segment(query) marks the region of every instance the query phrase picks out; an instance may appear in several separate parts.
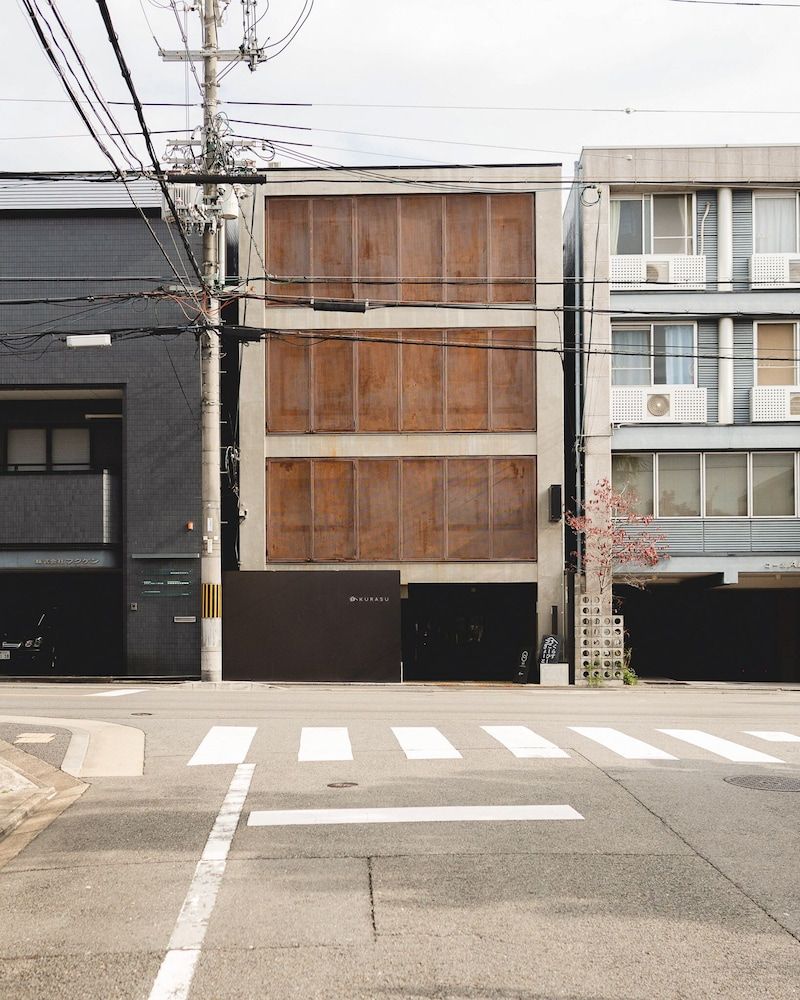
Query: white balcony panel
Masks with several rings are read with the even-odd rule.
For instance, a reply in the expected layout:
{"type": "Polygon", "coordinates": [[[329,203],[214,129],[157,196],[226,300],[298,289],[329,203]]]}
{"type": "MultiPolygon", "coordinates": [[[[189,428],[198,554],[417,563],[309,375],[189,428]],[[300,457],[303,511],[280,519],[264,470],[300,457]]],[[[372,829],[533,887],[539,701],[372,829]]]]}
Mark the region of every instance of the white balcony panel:
{"type": "Polygon", "coordinates": [[[752,287],[757,288],[782,287],[800,285],[800,254],[753,254],[750,258],[750,282],[752,287]]]}
{"type": "Polygon", "coordinates": [[[688,290],[705,288],[706,280],[706,255],[612,255],[610,259],[610,291],[633,290],[688,290]]]}
{"type": "Polygon", "coordinates": [[[800,386],[753,386],[750,391],[751,411],[751,422],[773,422],[800,421],[800,386]]]}
{"type": "Polygon", "coordinates": [[[612,387],[611,396],[611,423],[615,425],[628,424],[707,423],[707,391],[705,387],[686,386],[674,387],[652,386],[654,387],[612,387]]]}

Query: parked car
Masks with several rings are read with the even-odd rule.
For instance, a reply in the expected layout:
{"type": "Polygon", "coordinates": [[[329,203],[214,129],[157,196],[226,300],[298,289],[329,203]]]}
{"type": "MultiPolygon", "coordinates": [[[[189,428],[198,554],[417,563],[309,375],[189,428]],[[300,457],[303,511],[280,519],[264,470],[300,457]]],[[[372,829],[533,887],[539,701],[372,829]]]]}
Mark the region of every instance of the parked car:
{"type": "Polygon", "coordinates": [[[47,612],[43,612],[27,622],[15,623],[8,626],[0,621],[0,671],[12,673],[26,673],[35,670],[55,670],[57,659],[55,636],[52,621],[53,616],[47,612]]]}

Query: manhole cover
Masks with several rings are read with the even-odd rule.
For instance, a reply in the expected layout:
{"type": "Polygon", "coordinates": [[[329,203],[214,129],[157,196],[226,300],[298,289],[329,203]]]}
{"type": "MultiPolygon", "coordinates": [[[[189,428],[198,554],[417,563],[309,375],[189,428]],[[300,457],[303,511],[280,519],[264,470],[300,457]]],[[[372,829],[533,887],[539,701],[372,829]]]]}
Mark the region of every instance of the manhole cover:
{"type": "Polygon", "coordinates": [[[337,789],[346,788],[357,787],[358,783],[354,782],[343,781],[339,782],[328,783],[327,787],[337,789]]]}
{"type": "Polygon", "coordinates": [[[760,790],[800,792],[800,779],[782,775],[743,775],[723,778],[728,783],[737,786],[760,790]]]}

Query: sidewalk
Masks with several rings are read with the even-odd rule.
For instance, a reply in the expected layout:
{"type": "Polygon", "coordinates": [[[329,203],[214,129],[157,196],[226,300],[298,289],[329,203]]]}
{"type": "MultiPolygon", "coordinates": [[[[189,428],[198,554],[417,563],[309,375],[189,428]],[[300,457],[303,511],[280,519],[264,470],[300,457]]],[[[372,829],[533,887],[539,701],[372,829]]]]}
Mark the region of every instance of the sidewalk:
{"type": "Polygon", "coordinates": [[[55,788],[51,786],[43,786],[32,780],[14,766],[6,756],[6,750],[14,750],[10,745],[0,741],[0,838],[11,832],[42,803],[50,799],[55,793],[55,788]]]}

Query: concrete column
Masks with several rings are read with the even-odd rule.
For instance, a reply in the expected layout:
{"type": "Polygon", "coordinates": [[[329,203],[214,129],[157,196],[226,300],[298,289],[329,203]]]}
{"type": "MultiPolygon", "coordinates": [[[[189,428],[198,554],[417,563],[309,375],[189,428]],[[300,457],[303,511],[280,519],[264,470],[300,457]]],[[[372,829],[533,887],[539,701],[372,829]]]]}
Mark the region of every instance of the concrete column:
{"type": "Polygon", "coordinates": [[[733,319],[729,317],[721,317],[718,322],[718,353],[719,357],[718,380],[718,423],[722,425],[732,425],[734,421],[734,364],[733,360],[734,340],[734,326],[733,319]]]}
{"type": "Polygon", "coordinates": [[[731,291],[733,275],[733,213],[732,188],[718,188],[717,197],[717,241],[718,263],[718,287],[720,291],[731,291]]]}

